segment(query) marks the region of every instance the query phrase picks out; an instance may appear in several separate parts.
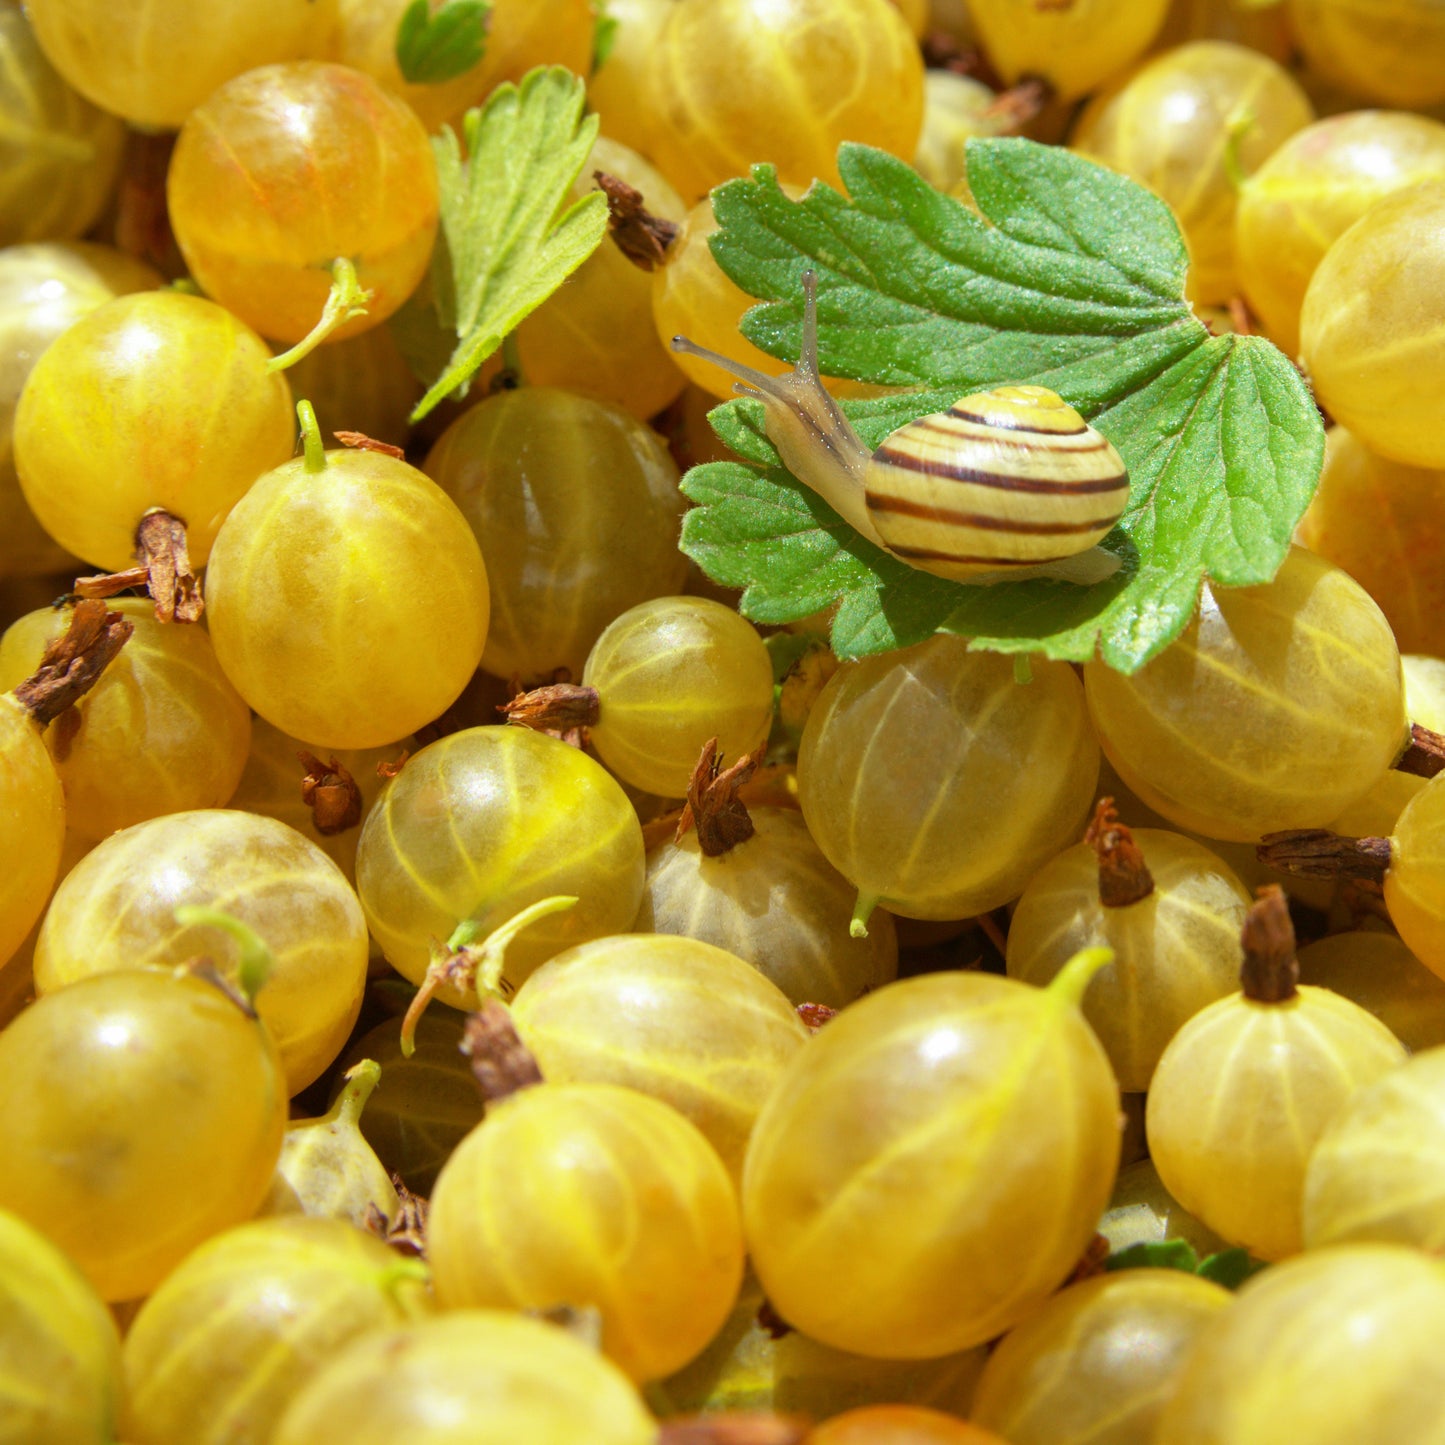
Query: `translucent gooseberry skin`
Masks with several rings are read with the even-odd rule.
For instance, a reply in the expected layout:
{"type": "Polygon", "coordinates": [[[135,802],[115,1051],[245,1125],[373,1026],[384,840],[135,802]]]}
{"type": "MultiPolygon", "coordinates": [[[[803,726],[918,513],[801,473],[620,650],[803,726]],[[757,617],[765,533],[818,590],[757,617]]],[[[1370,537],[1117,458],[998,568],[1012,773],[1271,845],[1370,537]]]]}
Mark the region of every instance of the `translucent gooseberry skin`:
{"type": "Polygon", "coordinates": [[[1402,940],[1419,961],[1441,978],[1445,978],[1445,857],[1445,791],[1432,779],[1401,812],[1391,839],[1391,861],[1384,885],[1386,907],[1402,940]]]}
{"type": "Polygon", "coordinates": [[[62,784],[36,724],[11,693],[0,696],[0,965],[12,957],[43,912],[59,867],[65,835],[65,804],[62,784]]]}
{"type": "Polygon", "coordinates": [[[1145,50],[1164,21],[1169,0],[1147,0],[1126,6],[1113,6],[1105,0],[1086,0],[1061,10],[1039,7],[1024,0],[971,0],[969,11],[987,53],[1002,78],[1011,86],[1027,75],[1043,76],[1060,99],[1076,100],[1123,71],[1145,50]]]}
{"type": "Polygon", "coordinates": [[[744,1228],[753,1265],[778,1315],[826,1344],[886,1359],[949,1354],[992,1338],[1028,1315],[1066,1277],[1093,1231],[1112,1187],[1119,1156],[1118,1091],[1104,1051],[1068,998],[991,975],[949,972],[901,981],[859,1000],[830,1021],[790,1064],[755,1125],[744,1169],[744,1228]]]}
{"type": "Polygon", "coordinates": [[[1172,207],[1191,253],[1185,295],[1197,305],[1223,304],[1238,290],[1234,253],[1237,192],[1225,162],[1232,147],[1239,167],[1246,175],[1258,168],[1281,143],[1315,119],[1304,91],[1282,66],[1253,50],[1217,40],[1187,44],[1147,62],[1124,81],[1095,97],[1083,111],[1070,144],[1088,156],[1149,186],[1172,207]],[[1239,116],[1249,115],[1249,125],[1240,129],[1239,116]]]}
{"type": "Polygon", "coordinates": [[[1365,590],[1338,568],[1298,547],[1292,548],[1274,581],[1257,587],[1202,590],[1198,613],[1178,639],[1136,673],[1127,677],[1094,660],[1083,669],[1089,707],[1105,752],[1123,780],[1145,803],[1181,828],[1212,838],[1249,842],[1275,830],[1325,826],[1380,779],[1403,748],[1406,732],[1399,653],[1387,621],[1365,590]]]}
{"type": "Polygon", "coordinates": [[[280,1051],[288,1095],[315,1080],[340,1051],[359,1012],[368,954],[366,927],[357,899],[339,869],[320,849],[281,822],[233,810],[217,809],[174,814],[137,825],[103,840],[66,876],[53,899],[35,946],[36,987],[43,995],[61,990],[94,973],[172,968],[200,955],[209,956],[223,973],[235,976],[240,948],[230,936],[209,925],[183,926],[174,919],[175,906],[188,903],[220,909],[252,927],[271,950],[276,964],[255,1006],[280,1051]]]}
{"type": "Polygon", "coordinates": [[[1303,1236],[1307,1249],[1346,1243],[1397,1243],[1437,1254],[1445,1240],[1445,1191],[1440,1184],[1445,1153],[1445,1049],[1438,1047],[1419,1053],[1357,1093],[1335,1117],[1313,1148],[1305,1175],[1303,1201],[1303,1236]]]}
{"type": "Polygon", "coordinates": [[[1400,1064],[1406,1056],[1404,1047],[1375,1016],[1325,989],[1303,986],[1287,1001],[1261,1004],[1239,993],[1208,1006],[1181,1027],[1161,1058],[1149,1090],[1146,1124],[1150,1153],[1166,1188],[1184,1208],[1230,1242],[1265,1260],[1279,1260],[1302,1249],[1301,1198],[1307,1156],[1324,1129],[1358,1090],[1400,1064]]]}
{"type": "Polygon", "coordinates": [[[360,1037],[341,1059],[341,1071],[364,1059],[373,1059],[381,1066],[381,1077],[360,1116],[361,1132],[388,1170],[398,1173],[410,1191],[430,1197],[438,1171],[462,1139],[483,1117],[484,1108],[462,1046],[464,1027],[462,1016],[451,1009],[424,1014],[415,1031],[415,1050],[410,1057],[402,1055],[398,1022],[390,1018],[360,1037]]]}
{"type": "Polygon", "coordinates": [[[1314,1251],[1264,1271],[1241,1287],[1234,1304],[1205,1327],[1180,1374],[1175,1392],[1163,1413],[1155,1439],[1159,1445],[1274,1445],[1285,1439],[1309,1440],[1315,1445],[1388,1445],[1407,1440],[1418,1445],[1438,1445],[1445,1437],[1438,1401],[1445,1377],[1437,1341],[1438,1322],[1445,1316],[1445,1273],[1438,1262],[1415,1250],[1384,1245],[1358,1245],[1314,1251]]]}
{"type": "Polygon", "coordinates": [[[206,292],[264,335],[287,343],[302,340],[320,320],[338,256],[353,261],[360,286],[372,292],[365,316],[353,318],[331,334],[335,340],[373,327],[394,313],[416,288],[429,262],[439,216],[437,171],[424,129],[411,109],[361,72],[321,62],[300,61],[250,70],[223,85],[185,119],[166,179],[168,208],[177,242],[193,276],[206,292]]]}
{"type": "Polygon", "coordinates": [[[680,0],[665,18],[655,40],[647,77],[656,119],[650,155],[689,203],[758,161],[774,163],[780,180],[806,186],[816,177],[838,186],[836,151],[843,140],[863,142],[905,157],[912,156],[923,113],[923,67],[916,43],[896,9],[865,0],[680,0]]]}
{"type": "Polygon", "coordinates": [[[1154,1427],[1191,1347],[1205,1325],[1232,1304],[1233,1295],[1219,1284],[1173,1269],[1125,1269],[1068,1286],[1012,1331],[996,1346],[980,1379],[972,1413],[977,1422],[996,1431],[1012,1445],[1062,1445],[1106,1439],[1118,1445],[1152,1445],[1154,1427]]]}
{"type": "Polygon", "coordinates": [[[649,852],[644,899],[633,929],[638,932],[686,936],[712,944],[749,961],[795,1005],[812,1002],[838,1009],[897,976],[898,944],[892,917],[881,910],[871,916],[866,938],[853,938],[849,930],[856,889],[828,862],[814,842],[798,809],[762,806],[749,810],[755,830],[752,836],[715,859],[702,853],[694,830],[649,852]]]}
{"type": "Polygon", "coordinates": [[[42,49],[68,82],[97,105],[145,129],[175,129],[191,110],[229,78],[258,66],[309,55],[328,41],[336,12],[336,0],[267,0],[214,13],[194,7],[185,0],[130,0],[119,6],[98,0],[34,0],[25,7],[42,49]]]}
{"type": "Polygon", "coordinates": [[[513,1021],[549,1081],[560,1083],[605,1083],[631,1088],[669,1104],[701,1131],[735,1179],[740,1177],[744,1153],[756,1118],[789,1061],[808,1042],[808,1031],[785,996],[759,972],[733,955],[698,940],[655,936],[620,935],[584,943],[549,960],[527,979],[513,1001],[513,1021]]]}
{"type": "MultiPolygon", "coordinates": [[[[577,896],[576,906],[534,921],[507,947],[505,979],[515,988],[543,961],[579,943],[625,930],[635,916],[645,875],[641,826],[623,790],[596,761],[560,741],[517,727],[486,727],[465,730],[440,739],[414,755],[383,792],[365,823],[357,854],[357,886],[370,929],[393,967],[416,984],[425,977],[432,939],[448,940],[460,923],[471,920],[478,941],[528,906],[550,896],[577,896]]],[[[476,1007],[475,996],[444,983],[437,996],[459,1007],[476,1007]]]]}
{"type": "Polygon", "coordinates": [[[8,1445],[42,1442],[46,1445],[106,1445],[115,1438],[121,1393],[120,1341],[114,1320],[81,1272],[45,1235],[15,1215],[0,1209],[0,1400],[0,1439],[8,1445]]]}
{"type": "Polygon", "coordinates": [[[23,497],[13,458],[13,428],[16,405],[24,384],[44,348],[82,316],[120,294],[159,287],[163,278],[146,265],[110,247],[84,242],[56,242],[10,246],[0,252],[0,577],[41,575],[72,564],[70,555],[43,530],[23,497]]]}
{"type": "Polygon", "coordinates": [[[95,222],[117,180],[125,129],[116,117],[101,111],[70,87],[45,57],[20,6],[8,0],[0,9],[0,120],[6,137],[0,144],[0,247],[35,241],[64,240],[81,235],[95,222]]]}
{"type": "Polygon", "coordinates": [[[716,1153],[696,1128],[669,1106],[628,1088],[609,1085],[550,1083],[524,1089],[488,1106],[487,1118],[462,1142],[439,1174],[428,1214],[428,1254],[438,1300],[443,1308],[547,1308],[558,1300],[600,1310],[602,1351],[635,1381],[658,1378],[685,1364],[706,1346],[733,1306],[743,1273],[743,1244],[735,1189],[716,1153]]]}
{"type": "Polygon", "coordinates": [[[1445,1044],[1445,981],[1418,960],[1394,932],[1359,931],[1331,934],[1299,949],[1300,981],[1332,990],[1371,1012],[1412,1052],[1445,1044]]]}
{"type": "Polygon", "coordinates": [[[559,1328],[519,1314],[488,1310],[465,1310],[366,1336],[338,1355],[293,1399],[270,1445],[314,1445],[319,1439],[344,1439],[352,1445],[475,1445],[578,1445],[655,1445],[658,1427],[628,1378],[605,1357],[559,1328]]]}
{"type": "MultiPolygon", "coordinates": [[[[652,326],[652,278],[611,244],[597,248],[552,296],[522,321],[517,330],[518,351],[529,386],[554,386],[582,393],[623,408],[645,422],[675,400],[687,382],[677,358],[652,326]]],[[[662,173],[633,149],[599,135],[572,191],[576,199],[593,189],[596,170],[607,172],[640,192],[650,213],[664,220],[680,224],[689,209],[662,173]]]]}
{"type": "Polygon", "coordinates": [[[1424,116],[1384,111],[1362,111],[1320,119],[1286,139],[1241,186],[1236,217],[1236,265],[1243,292],[1273,341],[1292,357],[1300,350],[1299,316],[1310,278],[1333,241],[1382,198],[1422,182],[1445,180],[1445,125],[1424,116]]]}
{"type": "Polygon", "coordinates": [[[0,1184],[0,1206],[22,1216],[67,1252],[108,1302],[147,1295],[194,1246],[252,1213],[268,1189],[286,1121],[286,1096],[279,1056],[267,1031],[213,983],[187,973],[127,970],[86,978],[32,1004],[0,1034],[0,1136],[9,1165],[0,1184]]]}
{"type": "Polygon", "coordinates": [[[969,139],[997,136],[1008,132],[1008,121],[990,110],[998,95],[980,81],[945,70],[930,69],[925,76],[925,109],[921,134],[913,160],[914,167],[936,188],[947,191],[966,181],[966,146],[969,139]]]}
{"type": "Polygon", "coordinates": [[[126,1386],[124,1437],[136,1445],[219,1445],[223,1442],[265,1440],[292,1397],[337,1352],[365,1333],[397,1326],[427,1311],[424,1286],[401,1259],[379,1240],[342,1221],[292,1216],[244,1223],[213,1238],[188,1255],[143,1304],[127,1332],[123,1349],[126,1386]]]}
{"type": "Polygon", "coordinates": [[[1314,271],[1303,301],[1300,325],[1300,354],[1321,404],[1373,452],[1414,467],[1445,469],[1445,400],[1431,381],[1445,362],[1445,181],[1418,185],[1382,199],[1336,240],[1314,271]]]}
{"type": "Polygon", "coordinates": [[[1196,39],[1223,39],[1258,50],[1281,64],[1289,64],[1294,51],[1294,41],[1284,14],[1276,6],[1262,11],[1247,0],[1174,0],[1153,47],[1161,52],[1196,39]]]}
{"type": "Polygon", "coordinates": [[[578,678],[597,637],[618,614],[650,597],[667,595],[681,588],[687,564],[677,546],[684,503],[678,488],[678,470],[657,434],[619,408],[558,389],[532,385],[500,393],[466,410],[448,427],[426,458],[425,471],[461,510],[488,556],[492,614],[481,665],[497,677],[543,677],[565,665],[578,678]]]}
{"type": "Polygon", "coordinates": [[[249,490],[218,535],[206,576],[209,625],[217,656],[236,689],[257,712],[283,731],[329,748],[371,748],[400,740],[440,715],[462,692],[482,656],[488,627],[489,599],[486,565],[471,529],[453,502],[422,473],[400,460],[370,450],[327,452],[324,467],[313,472],[304,456],[270,471],[249,490]]]}
{"type": "Polygon", "coordinates": [[[625,782],[661,797],[684,797],[704,745],[715,737],[722,759],[731,763],[754,751],[768,736],[774,708],[771,657],[754,627],[735,610],[705,597],[658,597],[632,607],[609,623],[590,649],[581,681],[599,693],[599,716],[591,731],[591,743],[605,764],[625,782]]]}
{"type": "Polygon", "coordinates": [[[735,1307],[706,1350],[689,1365],[649,1387],[649,1397],[665,1414],[730,1410],[771,1410],[821,1421],[861,1406],[902,1401],[960,1415],[966,1414],[987,1353],[983,1346],[929,1360],[885,1360],[842,1351],[821,1343],[794,1329],[779,1335],[758,1318],[766,1299],[754,1275],[747,1273],[735,1307]]]}
{"type": "Polygon", "coordinates": [[[1288,11],[1292,31],[1311,66],[1355,93],[1377,103],[1403,109],[1417,109],[1445,102],[1445,17],[1431,0],[1289,0],[1288,11]]]}
{"type": "Polygon", "coordinates": [[[1005,1445],[997,1435],[977,1425],[925,1407],[887,1404],[863,1407],[835,1417],[809,1433],[805,1445],[1005,1445]]]}
{"type": "Polygon", "coordinates": [[[1437,501],[1445,484],[1445,468],[1417,468],[1372,453],[1348,428],[1336,425],[1327,432],[1325,458],[1318,489],[1297,529],[1297,541],[1349,573],[1377,602],[1389,622],[1403,653],[1445,654],[1445,518],[1437,501]]]}
{"type": "Polygon", "coordinates": [[[339,762],[353,778],[361,795],[361,816],[356,824],[325,835],[318,828],[313,808],[302,797],[301,782],[308,772],[297,756],[299,751],[315,752],[315,748],[304,741],[290,737],[260,717],[254,719],[250,748],[239,783],[230,798],[230,807],[277,820],[300,833],[333,860],[354,888],[356,853],[362,824],[387,781],[378,771],[379,765],[395,763],[405,748],[405,743],[376,748],[327,750],[323,763],[339,762]]]}
{"type": "MultiPolygon", "coordinates": [[[[251,713],[220,669],[206,631],[157,621],[149,598],[119,598],[110,605],[135,627],[122,650],[60,728],[46,729],[45,740],[65,790],[67,828],[94,840],[161,814],[226,805],[240,779],[251,737],[251,713]]],[[[71,609],[47,609],[22,616],[0,638],[0,689],[12,688],[36,672],[47,646],[61,638],[70,625],[71,609]]]]}
{"type": "Polygon", "coordinates": [[[1215,854],[1179,834],[1139,828],[1133,836],[1154,879],[1154,891],[1135,903],[1110,907],[1099,900],[1099,863],[1092,847],[1082,843],[1062,853],[1036,873],[1019,899],[1008,933],[1007,968],[1009,976],[1042,987],[1083,947],[1110,947],[1116,956],[1093,980],[1083,1006],[1084,1015],[1104,1045],[1123,1091],[1144,1092],[1166,1045],[1180,1026],[1201,1008],[1236,991],[1241,960],[1240,930],[1252,899],[1242,883],[1215,854]]]}
{"type": "Polygon", "coordinates": [[[265,371],[271,353],[259,336],[215,302],[170,290],[123,295],[84,316],[53,342],[38,359],[21,392],[14,423],[14,455],[22,492],[39,521],[58,543],[93,565],[115,572],[134,565],[135,531],[146,512],[161,507],[186,523],[191,564],[202,565],[228,512],[262,473],[288,459],[296,436],[290,389],[283,376],[265,371]]]}
{"type": "Polygon", "coordinates": [[[607,57],[588,77],[589,107],[598,113],[604,134],[646,156],[650,154],[658,123],[645,79],[651,51],[673,0],[616,0],[615,4],[609,3],[608,16],[618,22],[607,57]]]}
{"type": "Polygon", "coordinates": [[[816,701],[803,732],[798,761],[798,794],[809,830],[827,859],[868,899],[909,918],[950,919],[972,916],[1009,902],[1043,863],[1079,837],[1097,776],[1098,751],[1077,678],[1067,665],[1045,660],[1033,662],[1031,683],[1016,683],[1011,658],[968,651],[966,640],[940,634],[915,647],[841,666],[816,701]]]}

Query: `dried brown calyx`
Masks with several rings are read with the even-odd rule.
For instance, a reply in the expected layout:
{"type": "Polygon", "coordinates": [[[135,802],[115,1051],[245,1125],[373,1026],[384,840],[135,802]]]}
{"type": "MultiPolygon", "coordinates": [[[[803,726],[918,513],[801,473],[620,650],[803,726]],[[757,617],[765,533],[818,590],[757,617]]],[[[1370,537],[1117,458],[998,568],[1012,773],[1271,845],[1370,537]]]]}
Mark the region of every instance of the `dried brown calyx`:
{"type": "Polygon", "coordinates": [[[680,1417],[662,1422],[659,1427],[658,1445],[803,1445],[811,1427],[806,1420],[764,1412],[736,1412],[680,1417]]]}
{"type": "Polygon", "coordinates": [[[1256,901],[1247,912],[1241,932],[1244,960],[1240,970],[1241,987],[1246,997],[1255,1002],[1274,1003],[1287,1001],[1296,994],[1299,970],[1295,952],[1296,938],[1283,891],[1278,885],[1270,884],[1258,888],[1256,901]]]}
{"type": "Polygon", "coordinates": [[[365,1223],[366,1230],[403,1255],[424,1260],[427,1256],[426,1235],[428,1199],[410,1191],[399,1174],[392,1173],[391,1182],[397,1193],[399,1207],[394,1216],[389,1218],[374,1204],[369,1206],[365,1223]]]}
{"type": "Polygon", "coordinates": [[[665,263],[668,251],[680,229],[678,224],[652,214],[646,209],[643,194],[617,177],[597,169],[593,178],[606,197],[609,211],[609,231],[613,241],[627,259],[644,271],[650,272],[665,263]]]}
{"type": "Polygon", "coordinates": [[[757,1309],[755,1318],[758,1326],[773,1340],[779,1340],[794,1332],[792,1327],[777,1311],[771,1302],[765,1297],[757,1309]]]}
{"type": "Polygon", "coordinates": [[[837,1015],[838,1010],[823,1004],[805,1002],[795,1006],[795,1010],[801,1020],[811,1033],[815,1033],[837,1015]]]}
{"type": "Polygon", "coordinates": [[[1350,838],[1320,828],[1276,832],[1265,835],[1255,850],[1260,861],[1277,870],[1298,876],[1331,880],[1358,880],[1382,883],[1390,864],[1391,848],[1390,839],[1374,837],[1350,838]]]}
{"type": "Polygon", "coordinates": [[[754,835],[755,827],[739,792],[761,764],[765,745],[724,769],[715,736],[705,744],[689,784],[686,802],[677,821],[674,840],[679,842],[690,829],[696,829],[700,849],[705,856],[718,858],[754,835]]]}
{"type": "Polygon", "coordinates": [[[396,459],[403,459],[406,454],[403,447],[381,441],[370,437],[364,433],[353,431],[334,431],[333,436],[347,448],[373,452],[389,456],[396,459]]]}
{"type": "Polygon", "coordinates": [[[75,596],[88,599],[104,599],[134,588],[148,589],[153,602],[157,621],[196,622],[202,615],[204,604],[198,582],[191,570],[184,521],[157,508],[143,517],[136,531],[136,554],[139,565],[117,573],[78,578],[74,585],[75,596]]]}
{"type": "Polygon", "coordinates": [[[133,622],[108,609],[99,600],[84,600],[75,605],[67,632],[47,647],[36,672],[13,690],[17,700],[42,728],[63,717],[92,687],[135,630],[133,622]]]}
{"type": "Polygon", "coordinates": [[[1410,739],[1404,751],[1393,765],[1393,769],[1424,778],[1433,778],[1445,770],[1445,735],[1433,731],[1417,723],[1411,723],[1410,739]]]}
{"type": "Polygon", "coordinates": [[[507,1007],[495,999],[484,1000],[481,1009],[468,1015],[461,1049],[468,1056],[473,1075],[487,1105],[493,1104],[524,1088],[544,1083],[538,1063],[520,1038],[507,1007]]]}
{"type": "Polygon", "coordinates": [[[596,725],[599,714],[599,695],[596,689],[567,682],[556,682],[521,693],[498,709],[509,723],[545,733],[580,747],[585,743],[587,730],[596,725]]]}
{"type": "Polygon", "coordinates": [[[1039,116],[1054,98],[1054,88],[1048,80],[1040,76],[1023,76],[1017,83],[1000,93],[998,97],[988,108],[988,114],[1003,121],[1011,130],[1018,131],[1039,116]]]}
{"type": "Polygon", "coordinates": [[[1083,841],[1093,849],[1098,860],[1100,903],[1106,907],[1125,907],[1147,898],[1155,889],[1154,881],[1131,831],[1118,818],[1112,797],[1099,798],[1083,841]]]}
{"type": "Polygon", "coordinates": [[[333,756],[328,764],[305,750],[297,752],[297,757],[307,772],[301,783],[302,802],[311,809],[314,825],[321,836],[334,836],[358,825],[362,816],[363,802],[361,791],[353,775],[333,756]]]}

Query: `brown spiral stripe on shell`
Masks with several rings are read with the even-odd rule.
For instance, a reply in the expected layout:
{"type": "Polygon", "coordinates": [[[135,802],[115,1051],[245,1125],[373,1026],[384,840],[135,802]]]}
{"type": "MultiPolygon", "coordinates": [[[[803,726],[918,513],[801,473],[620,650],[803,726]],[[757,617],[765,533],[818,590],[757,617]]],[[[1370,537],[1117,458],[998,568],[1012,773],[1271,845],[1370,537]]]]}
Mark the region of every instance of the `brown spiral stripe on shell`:
{"type": "Polygon", "coordinates": [[[982,405],[993,398],[969,397],[946,412],[925,416],[893,433],[873,455],[866,475],[866,501],[871,518],[889,549],[902,558],[930,564],[926,570],[961,576],[1013,566],[1034,566],[1089,550],[1110,531],[1127,504],[1130,485],[1121,459],[1112,445],[1067,405],[1019,408],[1007,404],[982,405]]]}

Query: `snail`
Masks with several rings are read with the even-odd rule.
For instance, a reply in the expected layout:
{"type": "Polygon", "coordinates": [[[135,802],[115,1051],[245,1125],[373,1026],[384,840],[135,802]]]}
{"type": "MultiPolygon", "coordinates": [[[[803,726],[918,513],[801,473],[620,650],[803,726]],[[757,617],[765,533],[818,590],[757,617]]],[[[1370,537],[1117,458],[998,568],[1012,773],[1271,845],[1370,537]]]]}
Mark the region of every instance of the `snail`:
{"type": "Polygon", "coordinates": [[[861,535],[902,562],[934,575],[975,585],[1045,576],[1087,586],[1116,572],[1120,559],[1097,545],[1121,517],[1129,497],[1128,474],[1116,449],[1054,392],[1036,385],[1009,385],[959,399],[947,411],[921,417],[892,432],[871,454],[820,380],[817,359],[816,274],[804,275],[805,307],[801,356],[794,370],[773,378],[677,336],[671,348],[711,361],[740,378],[734,390],[764,402],[766,434],[791,474],[812,489],[861,535]]]}

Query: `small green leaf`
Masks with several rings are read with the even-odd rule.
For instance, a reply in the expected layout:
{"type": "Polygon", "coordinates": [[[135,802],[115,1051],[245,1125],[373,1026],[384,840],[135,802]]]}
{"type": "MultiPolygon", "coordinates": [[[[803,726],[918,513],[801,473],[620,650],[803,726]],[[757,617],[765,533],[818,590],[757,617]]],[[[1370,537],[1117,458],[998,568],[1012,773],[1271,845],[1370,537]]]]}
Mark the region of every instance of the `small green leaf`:
{"type": "Polygon", "coordinates": [[[615,44],[621,23],[617,18],[608,14],[606,0],[596,0],[595,8],[597,16],[593,42],[593,49],[591,69],[593,74],[604,65],[609,57],[615,44]]]}
{"type": "Polygon", "coordinates": [[[396,33],[395,54],[402,77],[411,84],[436,84],[460,76],[477,64],[484,54],[492,0],[444,0],[434,11],[428,0],[412,0],[403,13],[396,33]]]}
{"type": "Polygon", "coordinates": [[[782,468],[763,431],[761,406],[741,400],[712,413],[714,427],[746,464],[716,463],[689,472],[683,489],[698,504],[684,524],[683,548],[713,579],[743,589],[742,610],[759,622],[783,623],[837,602],[832,643],[841,657],[859,657],[907,645],[942,629],[970,637],[972,647],[1082,661],[1097,655],[1123,672],[1135,671],[1177,636],[1192,615],[1204,577],[1229,587],[1272,579],[1317,482],[1324,447],[1320,419],[1300,375],[1274,347],[1260,338],[1210,335],[1183,298],[1187,254],[1168,206],[1142,187],[1058,147],[1008,139],[969,142],[969,181],[980,215],[930,187],[901,161],[873,148],[845,144],[838,157],[847,196],[820,184],[793,202],[764,165],[712,193],[720,228],[710,244],[725,273],[764,303],[745,316],[742,332],[771,355],[795,357],[800,344],[803,272],[817,272],[822,372],[911,390],[842,406],[866,445],[971,391],[1007,383],[1034,382],[1057,390],[1116,445],[1131,472],[1130,506],[1104,545],[1122,558],[1119,572],[1091,588],[1044,580],[974,587],[932,577],[873,548],[782,468]]]}
{"type": "Polygon", "coordinates": [[[432,303],[441,325],[458,337],[448,361],[411,416],[418,421],[451,393],[463,391],[482,364],[498,349],[504,336],[550,295],[598,247],[607,230],[607,204],[596,190],[568,205],[568,197],[596,137],[597,117],[583,117],[584,82],[562,67],[529,71],[520,84],[499,85],[482,109],[469,111],[464,119],[465,150],[450,127],[432,140],[441,187],[441,228],[430,274],[432,303]]]}
{"type": "Polygon", "coordinates": [[[1140,1242],[1109,1256],[1103,1266],[1110,1272],[1135,1268],[1168,1268],[1196,1274],[1231,1290],[1236,1289],[1247,1279],[1267,1266],[1264,1262],[1253,1259],[1244,1248],[1233,1248],[1209,1255],[1201,1260],[1192,1246],[1182,1238],[1173,1238],[1160,1242],[1140,1242]]]}
{"type": "Polygon", "coordinates": [[[1109,1256],[1104,1263],[1105,1269],[1110,1272],[1136,1268],[1168,1268],[1190,1273],[1197,1272],[1200,1262],[1194,1249],[1187,1241],[1175,1238],[1160,1242],[1140,1242],[1109,1256]]]}
{"type": "Polygon", "coordinates": [[[1232,1290],[1237,1289],[1248,1279],[1266,1267],[1266,1262],[1254,1259],[1244,1248],[1233,1248],[1210,1255],[1199,1264],[1195,1272],[1199,1275],[1232,1290]]]}

